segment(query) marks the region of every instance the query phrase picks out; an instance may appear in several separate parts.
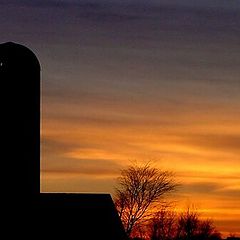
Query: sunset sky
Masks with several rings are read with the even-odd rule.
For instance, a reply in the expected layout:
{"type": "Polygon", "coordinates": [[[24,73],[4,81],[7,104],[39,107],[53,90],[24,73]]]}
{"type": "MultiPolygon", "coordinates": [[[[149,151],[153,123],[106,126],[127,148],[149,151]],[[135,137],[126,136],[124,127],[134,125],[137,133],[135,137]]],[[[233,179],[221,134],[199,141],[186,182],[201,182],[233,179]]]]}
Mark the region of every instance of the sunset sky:
{"type": "Polygon", "coordinates": [[[40,0],[0,0],[0,42],[12,41],[23,44],[33,50],[39,59],[42,69],[42,118],[41,191],[46,192],[108,192],[114,195],[114,188],[121,169],[136,160],[141,163],[152,161],[156,167],[173,171],[181,186],[172,197],[180,209],[190,203],[194,204],[205,216],[213,219],[217,227],[223,234],[234,233],[240,236],[240,0],[234,0],[101,0],[50,0],[46,1],[40,0]]]}

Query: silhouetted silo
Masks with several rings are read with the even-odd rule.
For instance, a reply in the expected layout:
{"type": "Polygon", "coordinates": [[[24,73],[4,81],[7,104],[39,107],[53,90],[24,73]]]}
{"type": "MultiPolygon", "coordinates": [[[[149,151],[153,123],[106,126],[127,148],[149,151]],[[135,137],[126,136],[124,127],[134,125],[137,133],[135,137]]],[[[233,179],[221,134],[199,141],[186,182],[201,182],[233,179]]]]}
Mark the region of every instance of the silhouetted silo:
{"type": "Polygon", "coordinates": [[[14,192],[14,196],[18,196],[19,202],[22,195],[26,200],[40,192],[40,65],[38,60],[33,52],[24,46],[10,42],[6,43],[0,44],[0,77],[1,81],[5,86],[3,90],[7,96],[5,104],[6,104],[8,111],[5,117],[9,124],[8,130],[9,144],[10,149],[2,161],[2,168],[4,171],[5,180],[8,184],[6,191],[10,194],[14,192]]]}
{"type": "Polygon", "coordinates": [[[3,89],[7,94],[6,103],[8,111],[4,111],[4,117],[9,124],[6,128],[8,132],[8,138],[4,139],[8,148],[4,158],[1,162],[2,171],[1,178],[2,187],[1,191],[3,196],[2,209],[7,210],[1,215],[3,234],[8,238],[15,237],[27,239],[44,238],[56,239],[65,237],[70,240],[74,238],[92,240],[98,239],[111,240],[126,240],[126,235],[112,200],[110,194],[75,194],[53,193],[40,193],[40,65],[38,60],[33,52],[27,48],[21,45],[9,42],[9,43],[0,44],[0,80],[4,85],[3,89]]]}

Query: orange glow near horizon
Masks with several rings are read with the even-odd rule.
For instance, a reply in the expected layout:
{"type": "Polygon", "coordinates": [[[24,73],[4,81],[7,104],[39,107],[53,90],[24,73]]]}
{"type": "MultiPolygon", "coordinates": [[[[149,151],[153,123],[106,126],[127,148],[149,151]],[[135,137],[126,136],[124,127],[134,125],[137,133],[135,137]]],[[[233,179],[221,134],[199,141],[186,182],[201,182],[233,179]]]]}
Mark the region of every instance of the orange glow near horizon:
{"type": "Polygon", "coordinates": [[[162,169],[173,171],[180,186],[173,198],[177,203],[179,209],[183,209],[190,202],[197,206],[204,217],[213,219],[215,224],[225,237],[230,233],[240,234],[240,229],[235,225],[239,223],[240,215],[239,205],[240,179],[239,157],[240,151],[238,146],[240,127],[237,123],[239,115],[235,113],[234,117],[227,117],[215,112],[204,117],[199,112],[196,116],[190,113],[185,116],[174,115],[172,111],[162,117],[151,110],[145,109],[145,113],[141,114],[134,110],[134,106],[128,106],[125,112],[114,111],[105,107],[94,110],[89,107],[72,105],[70,109],[63,104],[58,107],[61,111],[62,119],[55,116],[51,117],[51,112],[56,113],[56,104],[53,109],[49,108],[49,119],[44,119],[43,123],[42,140],[43,151],[42,160],[42,191],[57,192],[108,192],[114,195],[114,186],[122,168],[126,167],[133,159],[140,162],[152,161],[153,165],[162,169]],[[69,115],[73,116],[74,122],[64,118],[69,115]],[[196,119],[202,119],[202,123],[196,119]]]}

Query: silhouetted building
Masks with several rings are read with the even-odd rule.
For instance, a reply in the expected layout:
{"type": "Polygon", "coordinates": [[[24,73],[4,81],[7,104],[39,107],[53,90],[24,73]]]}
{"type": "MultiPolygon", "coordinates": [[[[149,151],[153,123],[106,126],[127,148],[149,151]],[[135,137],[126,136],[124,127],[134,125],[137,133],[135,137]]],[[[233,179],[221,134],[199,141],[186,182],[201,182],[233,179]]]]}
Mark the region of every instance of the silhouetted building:
{"type": "Polygon", "coordinates": [[[69,240],[74,239],[87,239],[122,240],[127,238],[116,210],[110,194],[75,194],[53,193],[40,193],[40,65],[35,55],[27,48],[21,45],[9,42],[9,43],[0,44],[0,78],[3,89],[8,96],[4,99],[7,106],[3,116],[8,126],[3,125],[7,131],[7,133],[4,138],[6,148],[2,148],[5,155],[1,162],[2,204],[2,210],[8,210],[1,214],[3,234],[7,234],[7,238],[17,237],[27,239],[33,239],[41,237],[56,239],[64,237],[69,240]]]}
{"type": "Polygon", "coordinates": [[[2,88],[2,93],[5,94],[4,103],[6,110],[2,115],[2,119],[6,120],[4,127],[7,132],[5,141],[9,149],[1,148],[7,151],[1,162],[1,165],[5,178],[4,182],[7,183],[5,191],[8,194],[14,194],[14,196],[19,196],[19,201],[22,195],[23,196],[28,199],[31,195],[40,193],[40,179],[39,175],[40,157],[40,65],[35,55],[27,48],[21,45],[9,42],[9,43],[0,44],[0,77],[2,88]]]}
{"type": "Polygon", "coordinates": [[[125,233],[110,195],[108,194],[41,194],[41,202],[39,212],[40,210],[40,215],[43,220],[43,224],[41,224],[53,238],[56,232],[59,237],[65,236],[67,240],[76,238],[81,239],[100,239],[115,240],[126,239],[125,233]]]}

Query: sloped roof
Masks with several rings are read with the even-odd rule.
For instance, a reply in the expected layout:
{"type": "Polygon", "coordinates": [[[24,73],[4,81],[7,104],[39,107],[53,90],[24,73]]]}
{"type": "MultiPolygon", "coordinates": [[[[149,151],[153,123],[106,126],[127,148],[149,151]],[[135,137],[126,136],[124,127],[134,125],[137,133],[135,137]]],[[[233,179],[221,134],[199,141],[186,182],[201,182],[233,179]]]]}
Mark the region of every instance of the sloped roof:
{"type": "Polygon", "coordinates": [[[51,235],[56,239],[59,237],[67,236],[67,239],[87,239],[91,240],[95,239],[110,240],[123,240],[127,239],[120,219],[115,208],[113,201],[110,194],[81,194],[47,193],[41,193],[37,203],[35,206],[37,212],[42,221],[39,226],[42,232],[46,232],[47,235],[51,235]]]}

